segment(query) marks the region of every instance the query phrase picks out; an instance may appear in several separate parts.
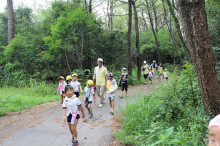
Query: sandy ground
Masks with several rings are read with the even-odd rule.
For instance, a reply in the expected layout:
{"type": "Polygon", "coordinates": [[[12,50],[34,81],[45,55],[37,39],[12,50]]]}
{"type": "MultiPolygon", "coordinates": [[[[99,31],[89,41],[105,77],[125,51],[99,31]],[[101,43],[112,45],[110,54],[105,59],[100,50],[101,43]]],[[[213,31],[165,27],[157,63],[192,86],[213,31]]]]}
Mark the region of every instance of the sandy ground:
{"type": "MultiPolygon", "coordinates": [[[[62,107],[59,100],[57,101],[36,106],[36,107],[18,112],[9,113],[4,116],[0,116],[0,146],[52,146],[50,145],[57,146],[71,146],[71,136],[68,128],[66,123],[62,120],[62,107]]],[[[115,143],[112,137],[113,129],[114,117],[109,112],[110,107],[107,99],[105,99],[106,104],[102,108],[98,108],[98,104],[93,106],[94,119],[88,119],[89,115],[86,109],[84,108],[86,115],[86,119],[85,121],[81,118],[77,127],[78,131],[78,136],[79,144],[85,146],[91,146],[120,145],[115,143]]],[[[134,99],[139,96],[139,94],[147,93],[151,90],[152,86],[142,84],[134,87],[129,87],[129,97],[121,99],[118,97],[121,93],[120,90],[116,91],[117,98],[116,99],[116,103],[115,116],[125,106],[129,99],[134,99]]],[[[99,103],[99,99],[97,96],[97,103],[99,103]]],[[[83,101],[83,97],[80,97],[81,101],[83,101]]]]}

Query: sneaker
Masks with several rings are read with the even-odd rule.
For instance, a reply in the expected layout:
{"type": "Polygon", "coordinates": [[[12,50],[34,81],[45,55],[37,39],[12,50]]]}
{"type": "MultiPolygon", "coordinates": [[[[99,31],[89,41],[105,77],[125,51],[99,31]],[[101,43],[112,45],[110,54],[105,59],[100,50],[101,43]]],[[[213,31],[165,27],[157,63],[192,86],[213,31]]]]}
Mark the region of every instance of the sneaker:
{"type": "Polygon", "coordinates": [[[109,110],[110,114],[112,112],[112,108],[110,108],[109,110]]]}
{"type": "Polygon", "coordinates": [[[63,104],[63,101],[61,101],[61,104],[63,104]]]}
{"type": "Polygon", "coordinates": [[[124,96],[120,96],[121,100],[123,97],[124,96]]]}
{"type": "Polygon", "coordinates": [[[144,84],[147,84],[147,82],[144,82],[144,84]]]}
{"type": "Polygon", "coordinates": [[[71,146],[78,146],[79,142],[78,144],[78,140],[74,140],[73,143],[73,145],[71,146]]]}
{"type": "Polygon", "coordinates": [[[72,137],[72,143],[74,143],[74,137],[72,137]]]}
{"type": "Polygon", "coordinates": [[[91,118],[93,118],[93,114],[91,112],[90,117],[91,118]]]}
{"type": "Polygon", "coordinates": [[[100,104],[99,103],[99,107],[102,107],[104,105],[100,104]]]}

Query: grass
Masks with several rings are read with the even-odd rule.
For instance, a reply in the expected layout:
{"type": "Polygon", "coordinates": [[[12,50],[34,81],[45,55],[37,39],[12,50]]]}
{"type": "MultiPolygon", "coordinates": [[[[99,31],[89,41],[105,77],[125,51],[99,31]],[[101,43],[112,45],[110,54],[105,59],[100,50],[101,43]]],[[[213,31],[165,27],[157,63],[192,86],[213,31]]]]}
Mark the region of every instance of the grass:
{"type": "Polygon", "coordinates": [[[56,85],[43,83],[40,83],[33,85],[30,87],[17,88],[13,87],[6,87],[0,88],[0,115],[3,115],[9,112],[15,112],[28,108],[33,107],[37,105],[58,100],[60,99],[60,95],[56,93],[56,85]]]}
{"type": "Polygon", "coordinates": [[[140,95],[136,101],[132,102],[128,102],[125,108],[122,112],[121,118],[119,121],[120,126],[114,133],[114,137],[120,142],[124,144],[143,145],[157,145],[161,146],[168,145],[205,145],[203,139],[207,137],[208,128],[207,127],[209,121],[204,111],[203,105],[197,81],[193,67],[190,64],[185,65],[185,69],[178,73],[171,73],[168,82],[164,82],[156,87],[152,93],[145,95],[144,94],[140,95]]]}

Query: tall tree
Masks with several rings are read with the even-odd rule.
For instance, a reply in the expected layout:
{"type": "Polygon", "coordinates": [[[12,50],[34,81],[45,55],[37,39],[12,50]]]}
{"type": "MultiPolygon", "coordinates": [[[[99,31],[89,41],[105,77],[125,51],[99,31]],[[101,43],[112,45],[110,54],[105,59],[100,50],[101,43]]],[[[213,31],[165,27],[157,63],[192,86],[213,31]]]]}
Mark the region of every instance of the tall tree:
{"type": "Polygon", "coordinates": [[[200,88],[202,98],[203,98],[204,107],[207,114],[214,113],[212,114],[216,115],[220,114],[220,88],[217,80],[217,76],[216,71],[214,65],[214,61],[212,52],[211,43],[209,36],[208,26],[207,21],[205,7],[205,0],[192,0],[190,1],[176,0],[177,8],[178,6],[178,11],[183,27],[189,47],[192,59],[196,72],[200,88]]]}
{"type": "Polygon", "coordinates": [[[147,8],[148,15],[149,17],[152,30],[155,40],[157,48],[158,61],[161,62],[161,60],[160,47],[159,42],[157,36],[156,29],[155,31],[154,24],[152,14],[150,5],[148,0],[146,0],[147,8]]]}
{"type": "Polygon", "coordinates": [[[14,13],[13,4],[12,0],[7,0],[8,12],[8,45],[10,42],[14,37],[14,13]]]}
{"type": "Polygon", "coordinates": [[[132,4],[133,4],[134,13],[135,25],[136,39],[136,49],[137,57],[136,55],[137,63],[137,68],[138,66],[137,74],[138,80],[140,80],[141,74],[141,66],[140,57],[140,53],[139,38],[139,28],[138,19],[138,15],[135,2],[137,1],[135,0],[133,0],[132,4]]]}
{"type": "Polygon", "coordinates": [[[183,47],[186,52],[188,57],[190,57],[190,54],[189,49],[186,44],[182,35],[182,33],[180,27],[179,21],[176,16],[174,10],[174,9],[171,4],[170,0],[166,0],[168,5],[169,9],[171,15],[174,20],[176,29],[181,43],[183,47]]]}
{"type": "Polygon", "coordinates": [[[128,18],[128,31],[127,40],[128,46],[127,51],[128,65],[128,71],[129,75],[133,76],[132,75],[132,65],[131,50],[131,36],[132,22],[132,0],[128,0],[128,13],[129,11],[128,18]]]}
{"type": "Polygon", "coordinates": [[[89,0],[89,12],[92,13],[92,0],[89,0]]]}

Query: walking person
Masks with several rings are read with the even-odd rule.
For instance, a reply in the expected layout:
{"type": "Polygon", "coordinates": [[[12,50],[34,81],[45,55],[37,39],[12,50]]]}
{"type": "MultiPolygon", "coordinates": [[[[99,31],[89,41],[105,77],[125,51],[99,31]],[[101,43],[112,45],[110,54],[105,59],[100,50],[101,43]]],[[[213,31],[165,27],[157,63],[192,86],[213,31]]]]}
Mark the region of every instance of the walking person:
{"type": "Polygon", "coordinates": [[[151,68],[153,72],[153,75],[156,76],[156,73],[158,66],[156,63],[155,59],[151,65],[151,68]]]}
{"type": "Polygon", "coordinates": [[[107,70],[103,65],[103,60],[102,58],[98,58],[97,62],[98,66],[96,68],[95,66],[94,75],[94,79],[96,79],[96,92],[100,99],[100,102],[99,107],[102,107],[104,103],[104,95],[107,79],[107,70]]]}
{"type": "Polygon", "coordinates": [[[148,76],[149,70],[148,72],[149,67],[146,61],[144,61],[144,63],[142,67],[142,73],[145,79],[145,82],[144,83],[146,84],[148,80],[148,76]]]}

